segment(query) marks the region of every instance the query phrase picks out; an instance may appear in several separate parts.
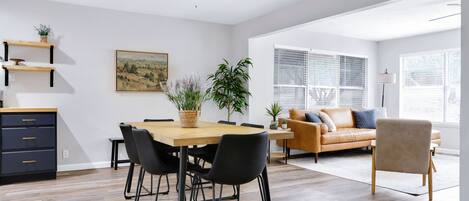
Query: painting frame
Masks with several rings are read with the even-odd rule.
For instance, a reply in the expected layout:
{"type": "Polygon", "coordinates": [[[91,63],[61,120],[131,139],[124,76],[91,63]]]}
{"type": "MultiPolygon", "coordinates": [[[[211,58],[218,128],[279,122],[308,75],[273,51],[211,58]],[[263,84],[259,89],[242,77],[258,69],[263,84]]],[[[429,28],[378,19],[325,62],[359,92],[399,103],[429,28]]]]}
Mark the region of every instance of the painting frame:
{"type": "MultiPolygon", "coordinates": [[[[156,52],[140,51],[126,50],[116,49],[115,52],[115,90],[119,92],[163,92],[163,90],[159,84],[159,82],[165,82],[168,80],[169,74],[169,55],[168,53],[156,52]],[[144,55],[164,56],[166,59],[164,62],[166,66],[164,71],[163,71],[165,78],[164,80],[159,80],[155,81],[155,86],[159,86],[160,87],[154,88],[156,89],[130,88],[123,88],[118,82],[122,82],[120,75],[119,68],[120,63],[119,60],[119,53],[128,54],[135,54],[136,58],[139,54],[144,55]]],[[[137,68],[137,72],[138,72],[138,68],[142,68],[139,65],[137,68]]],[[[155,67],[155,71],[157,70],[155,67]]]]}

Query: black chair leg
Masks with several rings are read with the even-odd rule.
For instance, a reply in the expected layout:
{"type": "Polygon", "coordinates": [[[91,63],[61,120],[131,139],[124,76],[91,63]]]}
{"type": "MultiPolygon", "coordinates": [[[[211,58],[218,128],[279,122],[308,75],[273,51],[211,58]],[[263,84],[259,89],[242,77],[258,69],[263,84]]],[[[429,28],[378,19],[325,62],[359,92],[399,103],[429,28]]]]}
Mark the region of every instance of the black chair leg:
{"type": "Polygon", "coordinates": [[[265,199],[265,192],[263,186],[263,180],[261,176],[259,176],[257,177],[259,189],[261,197],[261,200],[264,201],[265,199]]]}
{"type": "Polygon", "coordinates": [[[238,185],[236,186],[237,192],[237,201],[241,200],[240,199],[240,185],[238,185]]]}
{"type": "Polygon", "coordinates": [[[143,167],[141,167],[138,181],[136,194],[135,197],[135,201],[139,201],[140,196],[143,183],[145,172],[143,169],[143,167]]]}
{"type": "Polygon", "coordinates": [[[118,153],[119,145],[116,141],[115,144],[116,142],[115,146],[114,161],[114,170],[117,170],[118,168],[118,159],[119,151],[118,153]]]}
{"type": "Polygon", "coordinates": [[[130,199],[133,197],[126,194],[129,193],[130,193],[132,182],[134,167],[135,164],[133,163],[131,163],[129,167],[128,175],[127,178],[125,186],[124,195],[125,199],[130,199]]]}
{"type": "Polygon", "coordinates": [[[213,201],[217,200],[216,199],[215,192],[215,186],[216,188],[215,183],[216,182],[212,182],[212,195],[213,201]]]}
{"type": "Polygon", "coordinates": [[[223,185],[222,183],[220,186],[219,200],[221,201],[222,199],[223,185]]]}

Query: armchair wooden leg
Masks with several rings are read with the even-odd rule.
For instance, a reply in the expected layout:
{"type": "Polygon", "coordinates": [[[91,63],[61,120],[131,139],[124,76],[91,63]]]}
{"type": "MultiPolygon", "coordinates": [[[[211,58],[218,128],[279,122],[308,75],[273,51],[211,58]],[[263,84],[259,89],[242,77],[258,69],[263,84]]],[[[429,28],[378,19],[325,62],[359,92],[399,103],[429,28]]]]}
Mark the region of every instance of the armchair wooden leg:
{"type": "Polygon", "coordinates": [[[315,153],[315,158],[314,159],[316,164],[318,161],[319,153],[315,153]]]}
{"type": "Polygon", "coordinates": [[[375,194],[376,188],[376,172],[375,155],[375,150],[376,149],[372,148],[372,187],[371,191],[372,189],[372,194],[375,194]]]}
{"type": "Polygon", "coordinates": [[[425,186],[426,184],[426,174],[422,174],[422,186],[425,186]]]}
{"type": "Polygon", "coordinates": [[[432,156],[430,155],[429,167],[428,172],[428,185],[429,197],[429,201],[432,201],[433,195],[433,187],[432,182],[433,184],[432,180],[433,172],[432,164],[433,164],[432,160],[432,156]]]}
{"type": "Polygon", "coordinates": [[[436,167],[433,161],[434,160],[431,160],[431,164],[434,172],[437,172],[436,167]]]}

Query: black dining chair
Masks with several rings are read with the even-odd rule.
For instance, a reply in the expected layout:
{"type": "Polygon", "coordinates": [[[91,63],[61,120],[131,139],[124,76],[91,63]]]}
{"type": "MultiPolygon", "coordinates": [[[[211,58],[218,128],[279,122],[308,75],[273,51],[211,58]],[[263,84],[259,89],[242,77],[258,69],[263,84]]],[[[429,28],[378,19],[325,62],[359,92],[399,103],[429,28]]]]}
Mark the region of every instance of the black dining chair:
{"type": "MultiPolygon", "coordinates": [[[[146,130],[140,129],[132,129],[133,136],[135,141],[137,151],[141,164],[141,173],[140,171],[137,187],[137,191],[135,201],[138,201],[140,196],[143,184],[144,176],[146,172],[152,175],[159,175],[156,196],[155,200],[159,200],[158,199],[162,175],[163,176],[167,177],[168,174],[174,173],[178,174],[179,164],[179,159],[169,154],[161,149],[164,144],[153,140],[153,138],[150,133],[146,130]]],[[[168,179],[167,181],[168,191],[170,185],[168,179]]],[[[187,169],[191,169],[191,167],[189,164],[187,169]]]]}
{"type": "Polygon", "coordinates": [[[268,139],[268,135],[266,131],[258,134],[246,135],[224,135],[221,140],[217,149],[214,160],[210,169],[202,169],[194,170],[195,175],[192,181],[194,187],[191,193],[191,198],[197,199],[199,188],[203,191],[203,187],[201,184],[201,179],[209,181],[212,183],[212,197],[214,201],[216,199],[215,186],[217,184],[221,184],[220,192],[218,196],[220,200],[222,196],[223,185],[231,185],[236,186],[237,200],[240,200],[240,185],[245,184],[257,178],[259,185],[261,197],[263,201],[265,193],[261,174],[266,165],[266,159],[265,161],[268,139]]]}
{"type": "MultiPolygon", "coordinates": [[[[131,192],[132,181],[134,170],[135,164],[140,165],[140,160],[137,151],[136,145],[133,136],[132,130],[132,126],[124,123],[120,123],[119,127],[120,127],[124,140],[124,144],[126,148],[127,153],[130,163],[129,169],[126,182],[124,191],[124,195],[125,199],[130,199],[136,195],[129,195],[127,194],[131,192]]],[[[153,190],[153,179],[152,177],[151,182],[150,190],[149,190],[142,186],[148,193],[140,196],[143,196],[154,195],[153,190]]],[[[166,194],[169,193],[169,187],[167,192],[162,192],[162,194],[166,194]]],[[[167,177],[167,182],[169,182],[167,177]]]]}
{"type": "MultiPolygon", "coordinates": [[[[218,145],[216,144],[209,144],[202,147],[189,151],[189,154],[198,159],[203,160],[202,168],[203,166],[204,168],[205,162],[212,163],[215,156],[216,151],[218,147],[218,145]]],[[[236,122],[233,122],[221,120],[216,123],[232,125],[236,125],[236,122]]],[[[197,162],[196,162],[197,164],[199,163],[197,162]]]]}
{"type": "MultiPolygon", "coordinates": [[[[266,128],[262,125],[256,124],[247,123],[244,123],[240,124],[240,126],[250,127],[262,129],[266,128]]],[[[270,145],[270,141],[268,142],[267,153],[267,160],[270,164],[271,152],[270,145]]]]}
{"type": "MultiPolygon", "coordinates": [[[[162,144],[161,149],[162,149],[166,152],[174,154],[178,157],[179,149],[178,147],[173,147],[168,145],[162,144]]],[[[174,119],[145,119],[142,121],[147,122],[174,122],[174,119]]]]}

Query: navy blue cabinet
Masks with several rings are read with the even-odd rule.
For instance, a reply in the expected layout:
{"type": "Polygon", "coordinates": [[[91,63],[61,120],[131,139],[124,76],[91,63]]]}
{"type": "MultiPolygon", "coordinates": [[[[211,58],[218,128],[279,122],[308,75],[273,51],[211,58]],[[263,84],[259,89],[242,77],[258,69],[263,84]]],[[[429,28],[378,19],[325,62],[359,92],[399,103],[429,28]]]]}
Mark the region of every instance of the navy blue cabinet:
{"type": "Polygon", "coordinates": [[[25,181],[43,179],[52,179],[56,177],[57,167],[57,126],[56,124],[57,114],[54,109],[37,112],[33,109],[29,113],[27,109],[19,112],[3,112],[0,108],[0,184],[9,183],[19,181],[25,181]]]}

